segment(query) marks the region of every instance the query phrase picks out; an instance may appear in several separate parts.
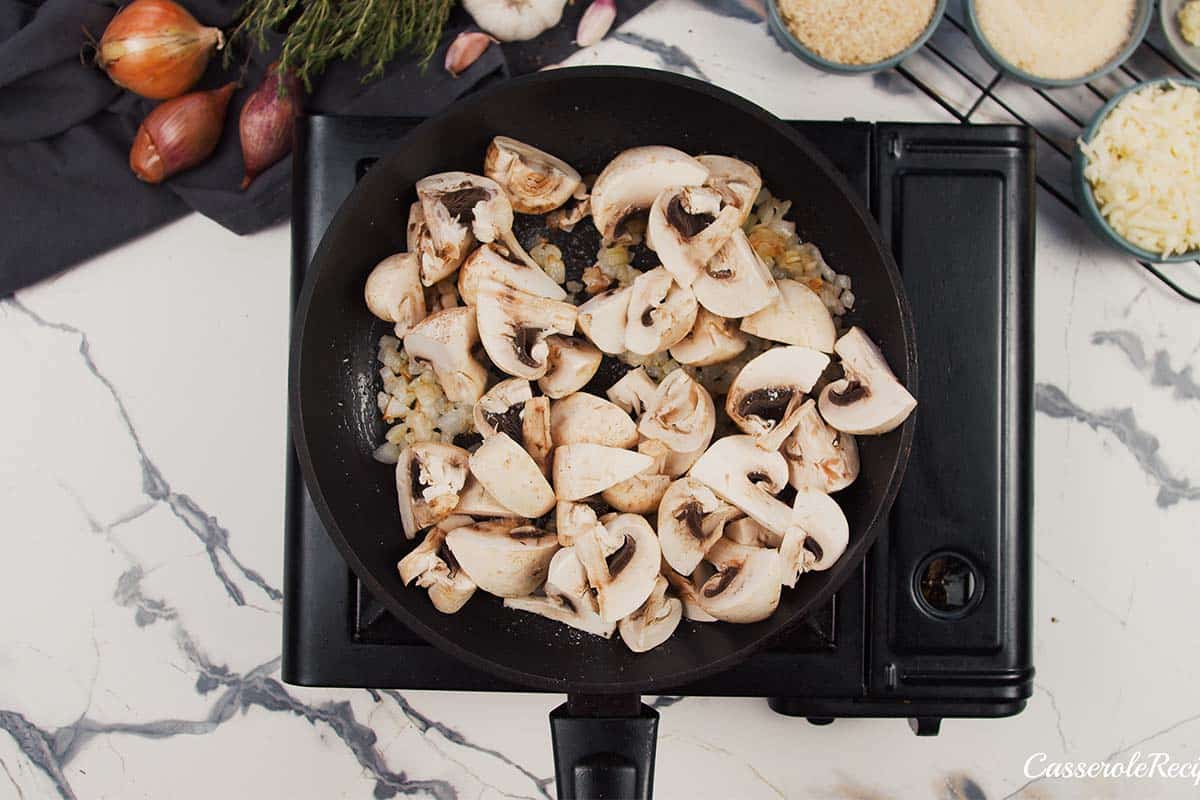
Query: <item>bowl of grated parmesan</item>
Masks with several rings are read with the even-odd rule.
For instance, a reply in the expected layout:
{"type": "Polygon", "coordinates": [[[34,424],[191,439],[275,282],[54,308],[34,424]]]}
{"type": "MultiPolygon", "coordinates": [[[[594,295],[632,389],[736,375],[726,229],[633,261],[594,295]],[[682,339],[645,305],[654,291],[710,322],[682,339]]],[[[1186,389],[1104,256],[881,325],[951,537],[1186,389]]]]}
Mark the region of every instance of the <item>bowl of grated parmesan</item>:
{"type": "Polygon", "coordinates": [[[1146,33],[1153,15],[1153,0],[964,0],[966,26],[981,55],[1002,73],[1024,84],[1042,88],[1058,88],[1079,85],[1096,79],[1119,67],[1139,46],[1146,33]]]}
{"type": "Polygon", "coordinates": [[[1174,78],[1151,80],[1128,87],[1108,101],[1077,140],[1073,158],[1073,185],[1080,214],[1101,237],[1139,260],[1161,263],[1189,261],[1200,258],[1200,81],[1174,78]]]}

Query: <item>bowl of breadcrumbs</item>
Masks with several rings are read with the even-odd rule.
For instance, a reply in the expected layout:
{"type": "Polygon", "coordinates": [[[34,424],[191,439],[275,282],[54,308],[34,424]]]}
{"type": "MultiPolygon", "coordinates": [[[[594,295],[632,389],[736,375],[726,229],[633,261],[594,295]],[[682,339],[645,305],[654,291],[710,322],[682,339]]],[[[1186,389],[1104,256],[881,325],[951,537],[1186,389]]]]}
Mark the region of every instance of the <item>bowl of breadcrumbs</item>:
{"type": "Polygon", "coordinates": [[[782,45],[813,66],[833,73],[858,74],[880,71],[894,66],[921,47],[933,33],[945,10],[946,0],[769,0],[771,30],[782,45]]]}

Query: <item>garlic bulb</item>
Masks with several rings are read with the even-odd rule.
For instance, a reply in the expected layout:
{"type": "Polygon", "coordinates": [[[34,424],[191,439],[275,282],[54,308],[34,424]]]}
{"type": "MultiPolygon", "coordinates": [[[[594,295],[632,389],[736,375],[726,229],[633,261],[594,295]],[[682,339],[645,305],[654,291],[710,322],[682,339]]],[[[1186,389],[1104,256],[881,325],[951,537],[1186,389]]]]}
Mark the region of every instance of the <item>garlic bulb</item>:
{"type": "Polygon", "coordinates": [[[566,0],[463,0],[463,6],[481,29],[502,41],[524,41],[534,38],[560,21],[566,0]]]}

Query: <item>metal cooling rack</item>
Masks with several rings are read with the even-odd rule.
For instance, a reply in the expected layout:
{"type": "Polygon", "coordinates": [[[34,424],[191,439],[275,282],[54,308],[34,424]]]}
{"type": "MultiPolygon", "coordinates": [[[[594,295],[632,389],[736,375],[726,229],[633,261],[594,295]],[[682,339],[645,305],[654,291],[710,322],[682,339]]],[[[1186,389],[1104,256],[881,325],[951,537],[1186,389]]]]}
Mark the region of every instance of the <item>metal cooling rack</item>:
{"type": "MultiPolygon", "coordinates": [[[[1014,122],[1030,126],[1038,136],[1037,185],[1078,216],[1079,211],[1071,195],[1071,163],[1074,141],[1089,121],[1112,96],[1127,86],[1155,77],[1190,77],[1166,48],[1160,26],[1156,19],[1141,46],[1119,69],[1098,80],[1078,87],[1045,90],[1028,87],[997,72],[978,52],[956,10],[947,12],[944,21],[924,48],[894,69],[897,73],[963,124],[974,122],[1014,122]]],[[[1163,266],[1139,260],[1137,264],[1182,297],[1200,305],[1200,289],[1187,289],[1164,271],[1163,266]]],[[[1200,275],[1200,261],[1171,265],[1200,275]]]]}

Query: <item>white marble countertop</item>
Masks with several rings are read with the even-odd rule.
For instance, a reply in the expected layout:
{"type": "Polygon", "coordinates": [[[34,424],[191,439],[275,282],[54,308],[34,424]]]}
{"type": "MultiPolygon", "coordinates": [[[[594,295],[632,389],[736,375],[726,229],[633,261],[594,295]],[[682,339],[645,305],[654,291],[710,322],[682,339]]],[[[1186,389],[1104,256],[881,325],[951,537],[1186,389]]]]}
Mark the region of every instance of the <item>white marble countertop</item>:
{"type": "MultiPolygon", "coordinates": [[[[554,696],[304,690],[279,682],[289,238],[286,226],[240,239],[195,214],[0,304],[0,358],[6,377],[0,428],[0,792],[0,798],[390,797],[398,794],[450,798],[541,797],[553,792],[547,711],[562,699],[554,696]]],[[[1077,218],[1044,189],[1039,191],[1036,305],[1036,694],[1019,717],[989,721],[947,720],[937,738],[917,739],[902,721],[842,720],[822,729],[776,715],[759,699],[689,699],[663,706],[657,766],[659,797],[960,798],[1193,797],[1191,778],[1060,780],[1026,778],[1024,764],[1036,752],[1053,761],[1125,760],[1160,752],[1190,764],[1200,755],[1200,682],[1196,682],[1195,565],[1200,557],[1200,312],[1089,235],[1077,218]]],[[[951,115],[899,74],[843,79],[812,71],[774,44],[751,3],[663,0],[572,63],[623,63],[662,67],[706,78],[787,117],[952,121],[951,115]]],[[[1012,121],[1004,106],[1046,126],[1065,144],[1075,129],[1033,91],[1004,84],[976,110],[975,121],[1012,121]]],[[[927,50],[905,65],[965,112],[980,92],[927,50]]],[[[961,33],[945,22],[934,43],[985,82],[991,78],[961,33]]],[[[1066,161],[1045,144],[1040,167],[1049,187],[1061,186],[1066,161]]],[[[1101,101],[1081,90],[1054,96],[1085,114],[1101,101]]]]}

